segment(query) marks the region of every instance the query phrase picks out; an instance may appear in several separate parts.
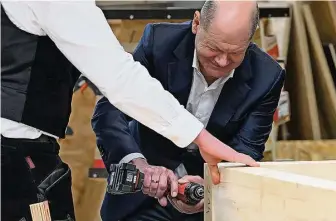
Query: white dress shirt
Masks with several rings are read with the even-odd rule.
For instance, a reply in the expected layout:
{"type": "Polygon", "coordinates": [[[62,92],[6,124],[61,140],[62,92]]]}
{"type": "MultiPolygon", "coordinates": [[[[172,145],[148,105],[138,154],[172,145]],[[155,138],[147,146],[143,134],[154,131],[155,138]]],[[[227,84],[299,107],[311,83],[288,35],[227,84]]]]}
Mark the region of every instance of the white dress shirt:
{"type": "MultiPolygon", "coordinates": [[[[180,147],[186,147],[194,140],[203,128],[203,124],[197,120],[194,116],[184,109],[172,95],[163,89],[162,85],[155,79],[150,76],[146,68],[139,63],[134,61],[131,54],[126,53],[116,38],[107,22],[101,9],[97,7],[94,0],[78,1],[59,1],[49,0],[47,1],[1,1],[3,7],[10,20],[19,28],[30,33],[41,36],[48,35],[67,58],[82,74],[92,81],[109,100],[115,106],[126,114],[137,120],[170,140],[180,147]]],[[[25,138],[35,138],[43,132],[12,121],[1,119],[1,134],[6,137],[25,138]]]]}
{"type": "MultiPolygon", "coordinates": [[[[199,63],[197,58],[196,51],[194,51],[193,66],[193,80],[190,93],[188,99],[188,101],[186,106],[187,110],[195,116],[203,123],[204,127],[208,126],[207,125],[213,110],[216,104],[220,94],[224,85],[229,79],[233,77],[234,73],[234,70],[226,77],[219,78],[209,86],[199,68],[199,63]]],[[[133,153],[125,156],[121,161],[121,163],[129,162],[136,158],[146,158],[142,154],[138,153],[133,153]]],[[[192,143],[186,148],[191,149],[198,148],[196,144],[192,143]]],[[[179,171],[178,174],[181,174],[180,177],[184,176],[179,171]]]]}
{"type": "MultiPolygon", "coordinates": [[[[199,67],[199,63],[197,58],[196,51],[194,52],[193,67],[194,71],[193,72],[193,81],[186,108],[189,112],[193,114],[199,121],[203,123],[204,127],[206,127],[224,85],[229,79],[233,77],[234,73],[234,69],[227,77],[223,77],[218,79],[210,85],[206,82],[203,74],[201,72],[199,67]]],[[[188,149],[192,149],[197,148],[197,144],[191,143],[188,147],[188,149]]]]}

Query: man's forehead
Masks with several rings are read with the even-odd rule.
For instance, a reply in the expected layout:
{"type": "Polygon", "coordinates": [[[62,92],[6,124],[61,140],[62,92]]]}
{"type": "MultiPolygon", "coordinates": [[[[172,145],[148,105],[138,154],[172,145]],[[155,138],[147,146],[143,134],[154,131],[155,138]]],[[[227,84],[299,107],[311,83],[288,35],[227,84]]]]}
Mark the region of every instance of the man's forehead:
{"type": "Polygon", "coordinates": [[[236,34],[225,32],[223,32],[219,30],[214,27],[209,27],[209,29],[208,30],[204,32],[204,40],[208,43],[213,44],[217,46],[222,48],[226,48],[228,50],[235,50],[242,49],[249,45],[249,41],[248,34],[237,36],[236,34]]]}
{"type": "Polygon", "coordinates": [[[243,51],[247,48],[249,44],[245,43],[245,42],[238,45],[237,44],[233,44],[222,42],[218,43],[216,43],[216,47],[221,51],[230,52],[236,52],[243,51]]]}

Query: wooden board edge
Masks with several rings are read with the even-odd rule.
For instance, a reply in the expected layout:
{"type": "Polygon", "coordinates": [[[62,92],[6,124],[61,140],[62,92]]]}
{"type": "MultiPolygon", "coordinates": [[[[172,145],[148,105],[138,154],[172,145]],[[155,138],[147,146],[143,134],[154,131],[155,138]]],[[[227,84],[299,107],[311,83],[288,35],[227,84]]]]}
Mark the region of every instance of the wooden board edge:
{"type": "Polygon", "coordinates": [[[212,190],[215,189],[210,176],[207,164],[204,164],[204,185],[204,220],[208,221],[212,221],[213,214],[212,213],[212,202],[213,202],[212,198],[213,194],[212,190]]]}
{"type": "MultiPolygon", "coordinates": [[[[275,161],[269,162],[260,162],[260,167],[266,167],[270,165],[273,166],[280,165],[278,166],[285,165],[296,165],[300,164],[301,165],[305,164],[305,165],[324,164],[336,164],[336,160],[324,160],[322,161],[292,161],[274,162],[275,161]]],[[[227,168],[248,167],[244,164],[238,163],[226,163],[222,162],[224,163],[219,163],[218,166],[220,168],[227,168]]]]}
{"type": "MultiPolygon", "coordinates": [[[[297,216],[295,220],[302,217],[307,218],[307,214],[303,212],[312,207],[322,203],[326,200],[332,204],[336,196],[336,181],[332,181],[280,171],[276,171],[268,168],[240,167],[222,167],[220,172],[224,175],[220,184],[216,185],[211,184],[211,179],[206,177],[206,185],[212,186],[211,192],[207,194],[212,201],[211,215],[210,219],[205,218],[206,221],[219,221],[224,220],[239,221],[254,220],[269,221],[274,212],[277,214],[276,221],[288,220],[288,214],[280,213],[285,204],[292,214],[297,216]],[[272,206],[268,205],[273,199],[278,201],[272,206]],[[269,208],[273,209],[273,213],[267,212],[269,208]]],[[[335,211],[333,206],[316,207],[310,218],[319,217],[315,220],[331,220],[335,211]],[[322,215],[327,212],[329,215],[322,215]]]]}
{"type": "MultiPolygon", "coordinates": [[[[336,192],[336,181],[334,181],[313,177],[304,175],[296,174],[289,172],[283,171],[279,171],[275,169],[260,167],[262,168],[245,167],[241,167],[243,168],[225,168],[231,170],[238,171],[242,173],[246,173],[251,174],[257,176],[265,177],[281,181],[290,183],[294,183],[307,186],[311,186],[317,188],[332,190],[336,192]]],[[[223,180],[225,181],[225,176],[223,180]]]]}

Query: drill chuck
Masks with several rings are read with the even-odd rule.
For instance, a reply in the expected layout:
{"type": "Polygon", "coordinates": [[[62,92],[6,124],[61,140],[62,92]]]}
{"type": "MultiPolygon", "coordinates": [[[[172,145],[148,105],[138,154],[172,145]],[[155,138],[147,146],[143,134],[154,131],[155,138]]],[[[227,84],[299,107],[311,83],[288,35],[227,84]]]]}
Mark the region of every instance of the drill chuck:
{"type": "Polygon", "coordinates": [[[199,202],[204,198],[204,187],[201,185],[197,183],[190,182],[180,186],[179,189],[179,198],[184,202],[190,205],[195,205],[199,202]]]}
{"type": "Polygon", "coordinates": [[[191,196],[195,201],[199,201],[203,199],[204,197],[204,189],[203,187],[198,185],[199,186],[195,186],[193,189],[191,196]]]}

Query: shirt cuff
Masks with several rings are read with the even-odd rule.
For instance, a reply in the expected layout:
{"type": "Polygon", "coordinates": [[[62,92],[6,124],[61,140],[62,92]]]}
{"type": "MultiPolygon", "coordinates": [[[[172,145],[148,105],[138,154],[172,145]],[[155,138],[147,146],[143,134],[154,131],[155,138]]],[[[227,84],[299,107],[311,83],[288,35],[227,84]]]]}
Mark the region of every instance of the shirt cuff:
{"type": "Polygon", "coordinates": [[[132,161],[132,160],[137,158],[141,158],[145,159],[145,157],[140,153],[133,153],[126,155],[124,158],[123,157],[119,163],[121,164],[122,163],[128,163],[132,161]]]}
{"type": "Polygon", "coordinates": [[[176,145],[181,148],[185,148],[186,147],[194,141],[204,127],[204,126],[198,119],[185,109],[183,108],[177,118],[175,118],[170,127],[166,130],[165,135],[168,139],[169,139],[176,145]]]}

